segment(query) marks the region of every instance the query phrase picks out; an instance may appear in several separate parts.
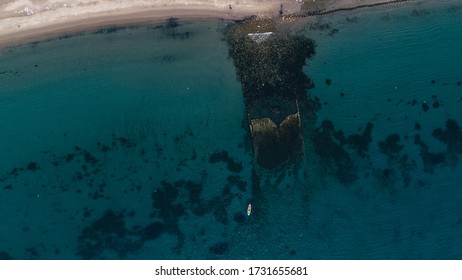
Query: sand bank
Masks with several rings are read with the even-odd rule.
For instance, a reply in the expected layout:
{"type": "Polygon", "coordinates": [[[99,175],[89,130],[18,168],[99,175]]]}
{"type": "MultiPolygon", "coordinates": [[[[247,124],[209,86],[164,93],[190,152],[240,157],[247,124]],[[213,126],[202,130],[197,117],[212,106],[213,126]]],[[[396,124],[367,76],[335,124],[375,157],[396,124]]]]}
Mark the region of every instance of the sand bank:
{"type": "Polygon", "coordinates": [[[184,19],[222,19],[229,20],[240,19],[246,16],[254,15],[265,16],[277,16],[281,10],[286,15],[308,10],[345,8],[386,1],[386,0],[257,0],[75,0],[5,0],[0,3],[0,47],[45,38],[59,34],[99,28],[108,26],[159,22],[172,17],[184,19]]]}

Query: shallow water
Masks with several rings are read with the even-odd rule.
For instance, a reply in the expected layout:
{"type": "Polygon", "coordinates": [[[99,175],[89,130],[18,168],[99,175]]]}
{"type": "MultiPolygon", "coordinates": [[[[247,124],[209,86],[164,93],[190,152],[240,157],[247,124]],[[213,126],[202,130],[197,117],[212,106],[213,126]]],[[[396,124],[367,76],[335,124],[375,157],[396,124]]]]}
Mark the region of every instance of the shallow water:
{"type": "Polygon", "coordinates": [[[0,238],[1,258],[30,259],[120,258],[137,259],[445,259],[461,258],[462,208],[460,158],[462,151],[461,112],[458,108],[462,99],[462,55],[457,51],[462,41],[461,7],[446,3],[442,5],[397,6],[324,16],[317,25],[302,23],[300,32],[317,42],[316,54],[303,70],[316,84],[308,93],[320,106],[314,123],[304,123],[306,153],[304,163],[275,172],[256,171],[262,193],[254,194],[257,184],[242,91],[222,36],[227,23],[215,21],[181,23],[179,27],[154,26],[108,30],[9,48],[0,53],[0,238]],[[252,216],[245,215],[249,201],[253,206],[252,216]]]}

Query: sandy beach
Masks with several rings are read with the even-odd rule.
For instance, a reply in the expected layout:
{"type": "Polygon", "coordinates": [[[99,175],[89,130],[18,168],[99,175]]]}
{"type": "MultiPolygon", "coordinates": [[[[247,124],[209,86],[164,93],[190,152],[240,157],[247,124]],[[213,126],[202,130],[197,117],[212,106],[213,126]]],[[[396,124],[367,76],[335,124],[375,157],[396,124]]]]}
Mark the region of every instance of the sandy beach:
{"type": "Polygon", "coordinates": [[[263,0],[245,0],[237,1],[215,0],[156,0],[152,1],[144,0],[103,0],[57,1],[41,0],[37,1],[27,0],[13,0],[0,3],[0,45],[6,45],[43,38],[57,34],[67,33],[101,27],[117,25],[134,24],[139,24],[162,21],[171,17],[185,19],[223,19],[228,20],[239,19],[249,15],[258,15],[265,16],[279,13],[282,4],[286,13],[292,13],[300,9],[301,4],[295,1],[263,0]]]}
{"type": "Polygon", "coordinates": [[[381,2],[385,0],[306,0],[302,2],[294,0],[81,0],[75,1],[61,0],[57,1],[43,0],[5,0],[0,3],[0,46],[10,45],[33,40],[37,40],[58,34],[68,33],[108,26],[132,24],[139,24],[162,21],[171,17],[186,19],[222,19],[229,20],[240,19],[246,16],[254,15],[261,16],[277,16],[281,10],[285,15],[297,13],[303,10],[311,10],[345,8],[381,2]]]}

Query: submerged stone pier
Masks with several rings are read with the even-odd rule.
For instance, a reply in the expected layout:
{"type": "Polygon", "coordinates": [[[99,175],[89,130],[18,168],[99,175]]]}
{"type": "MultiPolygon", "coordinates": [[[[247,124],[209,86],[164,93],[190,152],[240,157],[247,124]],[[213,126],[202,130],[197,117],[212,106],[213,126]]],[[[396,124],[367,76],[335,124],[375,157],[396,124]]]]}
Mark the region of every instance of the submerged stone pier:
{"type": "Polygon", "coordinates": [[[256,162],[261,167],[268,170],[276,168],[288,162],[296,162],[303,152],[303,139],[300,109],[300,100],[306,100],[306,91],[312,84],[310,80],[302,71],[305,61],[313,55],[315,46],[313,41],[305,37],[278,32],[276,22],[271,19],[259,19],[251,18],[232,26],[227,34],[227,40],[229,47],[229,54],[235,64],[238,78],[241,82],[256,162]]]}

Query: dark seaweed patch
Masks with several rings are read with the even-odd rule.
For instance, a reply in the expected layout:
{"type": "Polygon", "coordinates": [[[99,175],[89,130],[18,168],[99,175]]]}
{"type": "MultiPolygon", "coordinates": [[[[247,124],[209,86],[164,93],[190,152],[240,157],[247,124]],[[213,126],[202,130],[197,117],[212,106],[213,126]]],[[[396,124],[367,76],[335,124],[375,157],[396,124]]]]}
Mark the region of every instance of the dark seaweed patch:
{"type": "Polygon", "coordinates": [[[142,235],[142,239],[145,240],[154,240],[161,236],[161,235],[165,230],[164,231],[164,226],[162,223],[158,222],[154,222],[146,226],[143,230],[142,235]]]}
{"type": "Polygon", "coordinates": [[[238,173],[242,171],[243,169],[242,162],[235,162],[233,158],[230,158],[228,161],[227,165],[227,169],[232,172],[238,173]]]}
{"type": "Polygon", "coordinates": [[[224,151],[216,151],[218,152],[214,152],[209,158],[209,163],[227,162],[229,158],[228,152],[224,151]]]}
{"type": "Polygon", "coordinates": [[[222,190],[220,196],[217,196],[213,198],[207,203],[208,207],[212,212],[216,220],[221,223],[225,225],[227,225],[229,220],[227,212],[228,207],[231,203],[233,199],[233,195],[231,192],[231,187],[227,184],[222,190]]]}
{"type": "Polygon", "coordinates": [[[200,195],[203,189],[203,187],[202,183],[198,183],[191,181],[179,181],[180,183],[178,184],[182,184],[183,188],[185,188],[189,193],[189,201],[193,204],[198,204],[201,202],[200,199],[200,195]]]}
{"type": "Polygon", "coordinates": [[[212,163],[226,162],[227,164],[227,168],[229,171],[238,173],[242,171],[243,167],[242,162],[238,162],[234,161],[234,159],[228,155],[228,152],[224,151],[215,151],[209,158],[209,162],[212,163]]]}
{"type": "Polygon", "coordinates": [[[439,140],[447,146],[447,153],[451,160],[455,163],[458,159],[458,155],[462,153],[462,131],[460,127],[454,119],[448,119],[446,123],[446,130],[438,128],[433,131],[432,136],[439,140]]]}
{"type": "Polygon", "coordinates": [[[91,164],[95,164],[99,162],[99,160],[93,156],[90,152],[86,151],[84,154],[84,158],[85,162],[91,164]]]}
{"type": "MultiPolygon", "coordinates": [[[[228,221],[227,210],[223,207],[217,207],[219,206],[215,204],[215,207],[213,207],[213,212],[212,212],[216,220],[220,223],[224,225],[228,225],[228,221]]],[[[220,199],[217,199],[215,200],[220,201],[220,199]]]]}
{"type": "Polygon", "coordinates": [[[83,177],[82,173],[78,172],[76,172],[74,176],[73,175],[74,180],[79,180],[79,181],[83,179],[83,177]]]}
{"type": "Polygon", "coordinates": [[[325,81],[326,85],[330,86],[332,84],[332,80],[330,79],[326,79],[325,81]]]}
{"type": "Polygon", "coordinates": [[[86,218],[90,217],[91,215],[91,214],[95,211],[86,207],[82,210],[84,210],[83,217],[86,218]]]}
{"type": "Polygon", "coordinates": [[[329,32],[329,36],[333,36],[339,32],[339,29],[335,28],[334,28],[329,32]]]}
{"type": "Polygon", "coordinates": [[[335,132],[332,121],[326,120],[321,124],[321,129],[317,128],[314,132],[313,141],[314,148],[320,159],[323,163],[329,166],[333,165],[334,173],[340,182],[346,184],[351,183],[358,178],[357,172],[357,168],[347,151],[343,147],[344,143],[338,141],[334,135],[344,135],[339,131],[335,132]]]}
{"type": "Polygon", "coordinates": [[[1,251],[0,254],[0,260],[11,260],[13,259],[7,252],[1,251]]]}
{"type": "MultiPolygon", "coordinates": [[[[369,148],[369,144],[371,143],[372,139],[371,135],[372,133],[373,124],[369,121],[366,126],[366,127],[361,135],[357,134],[349,136],[347,140],[348,145],[354,148],[358,155],[363,156],[365,156],[369,148]]],[[[339,131],[335,133],[337,139],[342,140],[343,138],[343,132],[339,131]]]]}
{"type": "Polygon", "coordinates": [[[260,177],[259,177],[255,168],[252,168],[251,178],[252,186],[252,193],[255,199],[258,199],[262,194],[261,182],[260,177]]]}
{"type": "Polygon", "coordinates": [[[118,31],[126,29],[126,27],[120,26],[111,26],[109,27],[100,29],[93,32],[90,34],[110,34],[117,33],[118,31]]]}
{"type": "Polygon", "coordinates": [[[11,170],[10,174],[15,176],[18,175],[18,169],[19,168],[15,167],[11,170]]]}
{"type": "Polygon", "coordinates": [[[331,29],[331,25],[330,23],[326,23],[316,22],[312,24],[309,27],[310,30],[324,30],[331,29]]]}
{"type": "Polygon", "coordinates": [[[200,197],[203,187],[202,183],[198,183],[187,180],[180,180],[172,184],[165,181],[161,182],[162,186],[153,191],[151,196],[153,208],[157,209],[157,216],[163,220],[163,227],[166,232],[177,235],[178,240],[178,244],[175,250],[179,251],[182,247],[184,243],[184,235],[180,230],[178,224],[179,219],[185,214],[187,210],[186,206],[191,207],[194,214],[198,215],[202,215],[207,212],[207,208],[201,202],[200,197]],[[188,200],[181,196],[180,190],[185,190],[189,195],[188,200]],[[184,204],[179,201],[180,197],[184,199],[184,204]]]}
{"type": "Polygon", "coordinates": [[[422,108],[424,112],[427,112],[429,109],[429,107],[427,103],[425,102],[422,103],[422,108]]]}
{"type": "Polygon", "coordinates": [[[229,243],[224,241],[215,244],[210,247],[209,250],[212,254],[217,255],[222,255],[226,253],[229,249],[229,243]]]}
{"type": "Polygon", "coordinates": [[[173,39],[181,39],[179,40],[187,39],[191,36],[191,32],[190,31],[180,32],[179,33],[178,28],[180,25],[177,18],[169,18],[163,26],[161,26],[161,27],[164,32],[164,34],[168,36],[173,39]]]}
{"type": "Polygon", "coordinates": [[[126,229],[125,225],[124,214],[122,213],[117,213],[112,210],[106,210],[102,216],[91,224],[83,228],[78,238],[77,250],[76,254],[80,256],[84,259],[97,259],[104,258],[104,252],[109,251],[115,252],[119,258],[124,258],[127,254],[140,248],[142,244],[134,234],[126,229]]]}
{"type": "Polygon", "coordinates": [[[386,155],[388,156],[389,160],[393,160],[397,159],[399,154],[403,148],[404,146],[398,144],[400,140],[400,136],[397,134],[390,134],[392,135],[388,135],[384,141],[380,141],[378,144],[381,152],[386,155]]]}
{"type": "Polygon", "coordinates": [[[396,176],[392,169],[390,168],[385,168],[381,170],[378,172],[377,177],[379,180],[380,185],[388,191],[392,199],[393,202],[395,200],[394,199],[398,190],[397,191],[395,180],[396,182],[396,176]]]}
{"type": "Polygon", "coordinates": [[[404,187],[408,187],[412,181],[411,172],[413,170],[416,168],[416,164],[414,160],[409,160],[409,156],[406,154],[399,159],[399,166],[401,171],[401,175],[403,179],[403,183],[404,187]]]}
{"type": "Polygon", "coordinates": [[[165,28],[169,29],[173,29],[179,26],[178,19],[173,17],[168,19],[165,25],[165,28]]]}
{"type": "Polygon", "coordinates": [[[71,154],[66,155],[65,158],[66,163],[68,163],[72,161],[74,159],[75,155],[74,153],[69,153],[71,154]]]}
{"type": "Polygon", "coordinates": [[[233,218],[234,221],[239,224],[243,223],[245,220],[246,219],[244,214],[239,212],[240,213],[236,213],[233,218]]]}
{"type": "Polygon", "coordinates": [[[419,134],[416,134],[414,138],[414,143],[420,146],[420,155],[422,159],[424,167],[424,172],[429,173],[433,173],[434,171],[435,166],[439,165],[443,165],[446,161],[446,159],[444,153],[434,153],[429,151],[429,148],[427,144],[423,142],[419,134]]]}
{"type": "Polygon", "coordinates": [[[130,140],[130,139],[123,137],[115,137],[113,134],[113,140],[119,143],[122,147],[127,148],[135,147],[137,145],[130,140]]]}
{"type": "Polygon", "coordinates": [[[39,254],[36,247],[28,247],[27,249],[26,247],[26,252],[28,253],[30,257],[34,259],[38,259],[39,255],[39,254]]]}
{"type": "Polygon", "coordinates": [[[27,165],[26,169],[27,167],[27,170],[31,171],[35,171],[35,170],[39,169],[39,167],[37,163],[35,162],[31,162],[27,165]]]}
{"type": "Polygon", "coordinates": [[[159,210],[161,215],[164,219],[170,223],[175,222],[179,218],[171,216],[170,212],[172,205],[176,199],[178,195],[178,190],[172,185],[166,182],[162,182],[163,188],[159,188],[153,191],[151,196],[152,202],[153,207],[159,210]]]}
{"type": "Polygon", "coordinates": [[[229,176],[228,175],[227,180],[230,184],[238,187],[238,188],[241,192],[245,192],[246,190],[247,182],[242,179],[241,177],[237,176],[229,176]]]}

